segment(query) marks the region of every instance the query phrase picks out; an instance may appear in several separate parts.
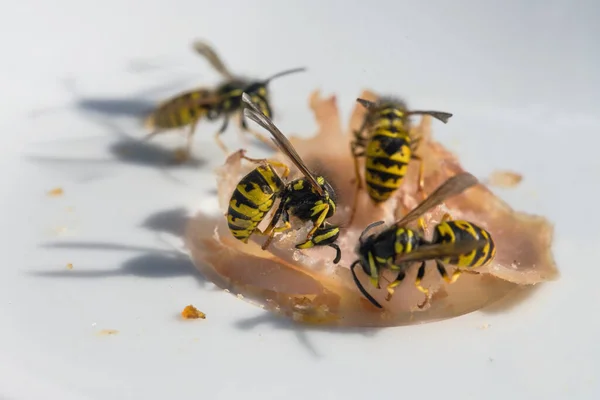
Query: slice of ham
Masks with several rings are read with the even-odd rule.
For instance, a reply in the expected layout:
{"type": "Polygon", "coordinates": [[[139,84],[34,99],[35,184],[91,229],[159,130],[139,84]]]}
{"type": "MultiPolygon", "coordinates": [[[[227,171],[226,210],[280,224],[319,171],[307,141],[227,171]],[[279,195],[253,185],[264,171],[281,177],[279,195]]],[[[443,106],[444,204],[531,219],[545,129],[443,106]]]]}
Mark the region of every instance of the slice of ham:
{"type": "MultiPolygon", "coordinates": [[[[496,302],[522,287],[556,279],[558,273],[551,251],[553,226],[543,217],[524,214],[513,210],[480,183],[423,215],[427,224],[426,235],[430,239],[432,226],[447,212],[454,218],[469,220],[488,230],[492,235],[497,247],[496,257],[491,263],[473,273],[465,273],[453,284],[448,285],[440,277],[433,265],[429,265],[423,284],[434,296],[425,304],[425,297],[414,285],[416,268],[412,266],[391,301],[385,301],[385,289],[376,290],[370,286],[367,278],[357,268],[362,284],[383,305],[383,309],[375,308],[360,294],[351,277],[349,266],[357,258],[355,251],[359,235],[369,223],[380,220],[390,224],[418,204],[422,198],[416,189],[418,164],[411,165],[402,187],[392,199],[380,206],[375,206],[364,191],[359,194],[359,212],[350,227],[346,224],[354,193],[354,169],[350,149],[351,132],[359,127],[364,114],[364,108],[357,104],[351,117],[349,131],[342,128],[335,96],[322,98],[317,91],[309,99],[318,124],[317,134],[309,139],[288,136],[309,167],[329,180],[336,190],[338,210],[330,222],[343,225],[338,243],[342,251],[341,263],[333,265],[334,250],[328,247],[298,250],[293,246],[304,238],[311,225],[293,221],[294,231],[276,236],[267,251],[260,248],[265,238],[255,234],[247,244],[232,238],[224,217],[230,196],[239,180],[255,166],[241,159],[242,152],[234,152],[216,173],[221,216],[199,212],[188,224],[185,240],[197,268],[218,286],[262,307],[305,323],[351,326],[393,326],[435,321],[475,311],[496,302]]],[[[425,117],[410,132],[423,138],[418,152],[424,163],[426,193],[430,193],[448,178],[463,171],[457,158],[431,137],[431,118],[425,117]]],[[[376,101],[376,94],[365,90],[360,97],[376,101]]],[[[384,272],[382,287],[394,277],[384,272]]],[[[281,153],[272,158],[291,164],[281,153]]],[[[298,171],[292,168],[291,178],[298,177],[298,171]]],[[[268,215],[261,228],[269,221],[268,215]]]]}

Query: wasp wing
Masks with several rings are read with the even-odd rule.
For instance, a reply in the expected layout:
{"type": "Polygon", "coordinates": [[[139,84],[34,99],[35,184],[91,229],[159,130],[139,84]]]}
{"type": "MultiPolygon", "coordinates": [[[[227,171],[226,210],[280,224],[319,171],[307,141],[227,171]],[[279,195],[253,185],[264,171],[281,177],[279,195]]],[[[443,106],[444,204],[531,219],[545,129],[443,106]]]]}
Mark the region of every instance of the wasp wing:
{"type": "Polygon", "coordinates": [[[433,244],[429,244],[420,246],[415,250],[409,253],[398,255],[393,262],[397,265],[402,263],[432,260],[449,257],[453,257],[471,253],[473,251],[483,247],[486,243],[486,241],[482,239],[476,240],[469,240],[458,242],[433,244]]]}
{"type": "Polygon", "coordinates": [[[193,43],[193,47],[196,52],[206,58],[215,70],[219,72],[223,77],[229,80],[234,79],[234,75],[230,72],[216,52],[209,44],[203,41],[198,40],[193,43]]]}
{"type": "Polygon", "coordinates": [[[309,181],[315,189],[320,195],[324,194],[323,190],[312,173],[310,171],[295,150],[293,146],[285,136],[273,123],[268,117],[264,115],[256,105],[252,101],[250,97],[247,93],[243,93],[242,99],[248,108],[244,108],[244,115],[255,122],[268,131],[271,135],[272,139],[281,151],[286,154],[309,181]]]}
{"type": "Polygon", "coordinates": [[[411,211],[394,224],[397,226],[402,226],[421,216],[423,214],[432,208],[442,203],[449,198],[459,194],[478,183],[478,178],[467,172],[462,172],[448,179],[411,211]]]}

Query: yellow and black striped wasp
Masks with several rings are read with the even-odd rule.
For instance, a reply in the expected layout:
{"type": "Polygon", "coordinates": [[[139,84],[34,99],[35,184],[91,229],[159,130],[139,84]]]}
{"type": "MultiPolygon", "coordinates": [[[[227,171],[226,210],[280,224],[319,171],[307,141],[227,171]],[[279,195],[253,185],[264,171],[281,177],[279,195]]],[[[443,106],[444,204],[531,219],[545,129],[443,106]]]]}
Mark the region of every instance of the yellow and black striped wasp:
{"type": "MultiPolygon", "coordinates": [[[[203,41],[196,41],[193,46],[196,52],[206,58],[214,69],[222,75],[224,81],[215,88],[199,88],[181,93],[160,104],[146,119],[146,127],[153,130],[147,137],[147,139],[167,130],[189,126],[189,130],[186,149],[186,157],[190,152],[193,137],[198,122],[203,119],[213,121],[222,118],[223,123],[215,135],[215,140],[221,149],[227,154],[227,149],[219,136],[224,133],[228,126],[230,118],[242,110],[241,94],[245,91],[260,108],[264,114],[272,118],[273,114],[269,99],[268,85],[273,79],[294,73],[305,71],[307,68],[296,68],[280,72],[262,80],[239,77],[232,74],[212,47],[203,41]]],[[[239,114],[240,126],[243,132],[248,132],[267,144],[272,145],[266,138],[249,129],[243,116],[239,114]]]]}
{"type": "MultiPolygon", "coordinates": [[[[391,97],[383,97],[376,102],[358,98],[357,102],[367,109],[363,122],[359,130],[354,132],[354,139],[351,143],[351,149],[354,160],[356,188],[350,220],[351,224],[356,212],[358,193],[363,188],[358,159],[365,156],[365,178],[368,195],[376,203],[386,202],[401,185],[411,160],[421,160],[416,154],[420,138],[412,138],[410,134],[411,125],[409,117],[413,115],[429,115],[445,123],[453,114],[438,111],[408,110],[405,101],[391,97]]],[[[423,163],[421,162],[418,176],[419,190],[423,193],[423,163]]]]}
{"type": "Polygon", "coordinates": [[[340,228],[325,221],[334,215],[336,208],[335,192],[323,176],[315,176],[301,159],[290,142],[265,114],[253,103],[250,96],[244,92],[242,100],[245,104],[244,115],[254,121],[270,133],[274,143],[294,164],[304,176],[286,183],[284,179],[288,177],[290,170],[288,166],[280,162],[263,159],[244,158],[259,165],[241,179],[231,196],[226,216],[229,229],[234,237],[246,243],[251,235],[255,233],[270,236],[261,248],[266,249],[276,233],[291,229],[290,214],[303,222],[310,221],[314,223],[304,242],[297,244],[296,248],[304,249],[316,246],[329,246],[336,250],[335,264],[340,261],[341,251],[335,242],[339,236],[340,228]],[[280,203],[265,231],[260,233],[259,226],[278,198],[280,203]],[[281,176],[275,171],[274,167],[279,167],[283,169],[281,176]],[[284,222],[283,226],[275,227],[280,220],[284,222]]]}
{"type": "Polygon", "coordinates": [[[415,283],[418,289],[429,297],[428,290],[420,285],[425,273],[426,260],[435,260],[438,271],[444,280],[450,283],[455,282],[464,270],[469,270],[488,264],[495,256],[495,244],[489,232],[471,222],[460,220],[453,221],[449,214],[444,215],[442,221],[435,226],[431,242],[425,239],[422,232],[407,228],[407,224],[423,215],[427,211],[449,198],[459,194],[478,183],[477,177],[465,172],[448,179],[410,212],[397,222],[380,232],[365,237],[369,230],[384,223],[380,221],[371,224],[365,228],[361,234],[356,251],[359,258],[350,266],[354,281],[361,293],[376,307],[381,308],[380,304],[367,292],[358,279],[355,270],[357,265],[361,265],[363,272],[369,276],[372,286],[379,289],[380,272],[385,269],[399,272],[396,279],[387,286],[387,301],[391,298],[395,288],[402,282],[409,267],[416,262],[421,262],[415,283]],[[452,275],[448,274],[443,264],[454,265],[456,268],[452,275]]]}

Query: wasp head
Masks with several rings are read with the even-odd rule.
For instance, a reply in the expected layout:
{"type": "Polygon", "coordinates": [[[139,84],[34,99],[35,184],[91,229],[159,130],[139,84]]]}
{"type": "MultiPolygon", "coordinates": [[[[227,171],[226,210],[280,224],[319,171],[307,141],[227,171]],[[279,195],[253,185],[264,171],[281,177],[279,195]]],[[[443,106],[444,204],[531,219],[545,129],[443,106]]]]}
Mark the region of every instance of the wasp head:
{"type": "Polygon", "coordinates": [[[244,90],[248,95],[252,101],[260,110],[264,115],[272,119],[273,117],[273,113],[269,101],[269,94],[266,82],[253,82],[248,85],[244,90]]]}

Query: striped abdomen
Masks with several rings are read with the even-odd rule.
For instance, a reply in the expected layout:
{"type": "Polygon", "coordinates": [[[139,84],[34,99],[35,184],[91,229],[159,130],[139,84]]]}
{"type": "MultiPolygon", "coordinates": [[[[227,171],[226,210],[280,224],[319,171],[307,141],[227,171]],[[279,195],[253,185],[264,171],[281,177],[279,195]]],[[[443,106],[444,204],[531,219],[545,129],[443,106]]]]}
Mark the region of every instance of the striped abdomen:
{"type": "Polygon", "coordinates": [[[201,89],[183,93],[172,98],[159,105],[147,119],[146,124],[149,129],[167,129],[184,127],[205,116],[210,111],[211,107],[206,101],[213,94],[210,90],[201,89]]]}
{"type": "Polygon", "coordinates": [[[233,193],[230,199],[227,215],[227,220],[229,229],[234,237],[246,243],[251,235],[272,207],[276,198],[284,188],[284,184],[274,170],[270,165],[261,165],[253,170],[241,179],[233,193]]]}
{"type": "Polygon", "coordinates": [[[459,267],[474,268],[482,266],[491,261],[495,257],[496,248],[490,233],[476,225],[467,221],[458,220],[443,222],[436,226],[433,234],[432,243],[449,243],[483,239],[487,242],[484,246],[469,253],[456,257],[448,257],[441,260],[442,262],[459,267]]]}
{"type": "Polygon", "coordinates": [[[391,196],[400,186],[407,171],[408,165],[411,158],[410,137],[402,131],[396,132],[384,128],[380,128],[375,130],[369,141],[366,150],[366,174],[365,174],[367,190],[372,200],[377,203],[387,201],[391,196]]]}

